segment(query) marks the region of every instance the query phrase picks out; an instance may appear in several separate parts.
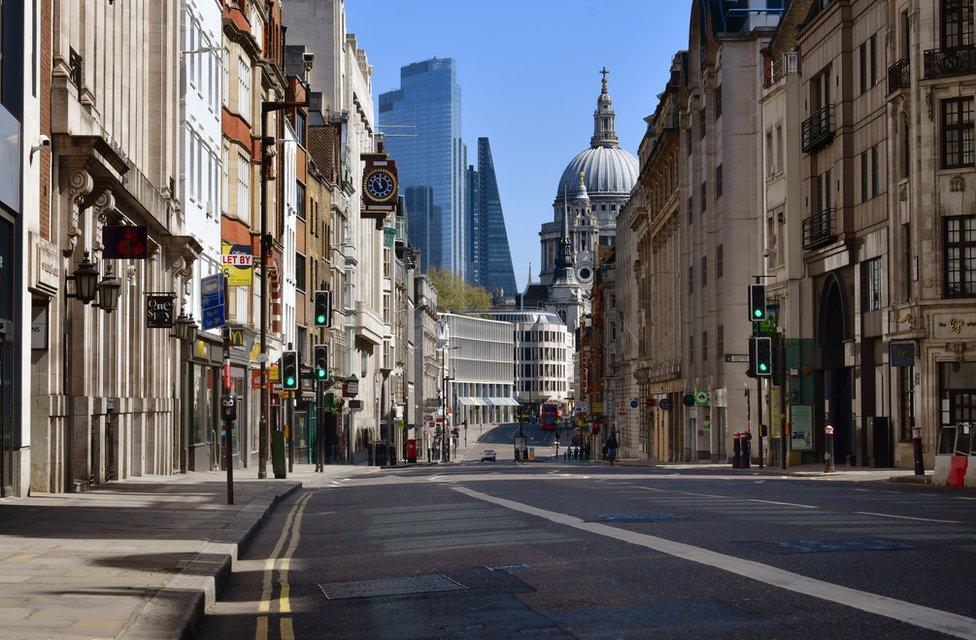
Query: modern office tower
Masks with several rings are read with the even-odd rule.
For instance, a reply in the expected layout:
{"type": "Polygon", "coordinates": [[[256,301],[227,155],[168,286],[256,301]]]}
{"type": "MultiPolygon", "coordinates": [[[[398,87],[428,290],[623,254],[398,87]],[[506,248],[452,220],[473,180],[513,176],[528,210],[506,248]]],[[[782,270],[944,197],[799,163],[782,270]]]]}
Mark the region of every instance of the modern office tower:
{"type": "Polygon", "coordinates": [[[473,239],[474,255],[471,262],[478,265],[477,283],[485,288],[494,295],[511,296],[517,293],[511,256],[507,234],[489,141],[488,137],[479,137],[478,142],[477,189],[474,190],[478,200],[474,209],[473,239]]]}
{"type": "Polygon", "coordinates": [[[466,149],[461,139],[461,90],[458,84],[455,59],[435,58],[401,67],[401,88],[379,95],[379,129],[386,134],[385,148],[396,161],[401,185],[409,200],[411,187],[429,188],[429,206],[425,211],[426,219],[407,203],[411,216],[422,218],[410,228],[410,241],[422,250],[424,270],[434,267],[443,267],[464,276],[469,259],[467,254],[465,193],[466,149]],[[424,229],[422,234],[414,235],[414,230],[424,229]]]}

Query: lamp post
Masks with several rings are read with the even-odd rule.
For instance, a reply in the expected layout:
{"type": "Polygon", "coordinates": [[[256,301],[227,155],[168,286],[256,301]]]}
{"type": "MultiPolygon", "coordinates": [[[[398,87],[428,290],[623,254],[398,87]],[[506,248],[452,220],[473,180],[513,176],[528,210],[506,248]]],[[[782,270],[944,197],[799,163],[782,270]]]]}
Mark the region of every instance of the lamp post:
{"type": "Polygon", "coordinates": [[[269,147],[273,148],[276,141],[274,137],[269,140],[267,133],[269,113],[291,108],[307,107],[308,102],[261,101],[261,151],[260,184],[260,245],[261,249],[259,260],[261,271],[260,296],[260,351],[259,360],[260,370],[261,396],[259,416],[259,453],[258,476],[261,480],[267,477],[267,461],[270,438],[267,419],[270,408],[270,397],[268,392],[267,367],[268,359],[267,350],[268,306],[267,291],[267,257],[272,245],[272,239],[267,229],[267,179],[268,163],[273,154],[269,147]]]}

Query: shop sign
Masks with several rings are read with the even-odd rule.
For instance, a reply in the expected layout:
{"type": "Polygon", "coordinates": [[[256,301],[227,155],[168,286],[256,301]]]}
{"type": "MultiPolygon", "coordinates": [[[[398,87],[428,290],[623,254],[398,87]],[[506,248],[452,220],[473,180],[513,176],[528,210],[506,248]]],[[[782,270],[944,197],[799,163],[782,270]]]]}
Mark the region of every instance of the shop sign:
{"type": "Polygon", "coordinates": [[[216,328],[225,324],[224,277],[222,273],[218,273],[201,279],[201,302],[203,319],[202,326],[204,330],[216,328]]]}
{"type": "Polygon", "coordinates": [[[342,393],[343,397],[352,398],[358,395],[358,387],[359,381],[354,375],[345,381],[342,386],[342,393]]]}
{"type": "Polygon", "coordinates": [[[914,342],[892,342],[890,345],[890,355],[891,365],[895,367],[909,367],[914,366],[916,357],[916,346],[914,342]]]}
{"type": "Polygon", "coordinates": [[[592,409],[591,413],[598,414],[602,414],[604,411],[604,403],[600,402],[594,402],[592,405],[592,409]]]}
{"type": "Polygon", "coordinates": [[[620,415],[625,415],[626,413],[626,409],[624,405],[619,405],[617,408],[617,414],[620,415]]]}
{"type": "Polygon", "coordinates": [[[694,404],[698,406],[708,406],[710,402],[710,396],[708,391],[702,390],[697,390],[694,396],[694,404]]]}
{"type": "Polygon", "coordinates": [[[175,293],[163,292],[161,293],[148,293],[146,296],[146,327],[152,329],[161,328],[168,329],[174,326],[175,293]]]}
{"type": "Polygon", "coordinates": [[[803,451],[811,451],[813,447],[812,412],[812,405],[792,405],[790,409],[791,415],[791,429],[790,446],[792,450],[803,451]]]}
{"type": "Polygon", "coordinates": [[[228,286],[234,286],[251,287],[253,282],[253,248],[248,245],[235,245],[222,243],[221,268],[227,279],[228,286]]]}
{"type": "Polygon", "coordinates": [[[31,349],[43,350],[48,348],[49,320],[49,309],[47,305],[32,306],[31,343],[31,349]]]}
{"type": "Polygon", "coordinates": [[[60,261],[57,246],[53,243],[32,232],[29,236],[31,261],[30,266],[30,288],[49,295],[53,295],[58,291],[60,284],[60,261]]]}
{"type": "Polygon", "coordinates": [[[672,406],[672,401],[668,398],[664,398],[660,400],[658,405],[662,410],[667,411],[671,410],[672,406]]]}
{"type": "Polygon", "coordinates": [[[584,414],[588,412],[588,403],[584,402],[576,402],[573,406],[573,411],[575,415],[584,414]]]}
{"type": "Polygon", "coordinates": [[[104,259],[131,259],[144,260],[148,258],[148,231],[146,226],[126,225],[107,225],[102,227],[102,242],[103,246],[102,255],[104,259]]]}

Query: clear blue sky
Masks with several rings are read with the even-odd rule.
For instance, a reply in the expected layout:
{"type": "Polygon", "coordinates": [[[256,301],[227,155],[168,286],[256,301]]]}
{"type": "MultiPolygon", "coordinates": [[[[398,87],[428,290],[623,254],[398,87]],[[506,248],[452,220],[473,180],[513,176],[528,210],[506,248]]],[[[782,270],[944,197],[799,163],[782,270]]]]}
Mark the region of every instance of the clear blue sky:
{"type": "Polygon", "coordinates": [[[347,30],[356,34],[373,68],[373,96],[399,86],[399,68],[405,64],[434,57],[456,58],[462,94],[462,129],[472,162],[478,136],[490,137],[518,286],[524,288],[530,261],[535,277],[539,269],[539,229],[542,222],[552,219],[552,205],[559,177],[570,159],[588,145],[602,65],[610,68],[609,86],[617,116],[617,130],[622,146],[634,154],[647,126],[641,119],[655,110],[657,94],[664,89],[674,52],[687,47],[690,0],[347,0],[347,30]]]}

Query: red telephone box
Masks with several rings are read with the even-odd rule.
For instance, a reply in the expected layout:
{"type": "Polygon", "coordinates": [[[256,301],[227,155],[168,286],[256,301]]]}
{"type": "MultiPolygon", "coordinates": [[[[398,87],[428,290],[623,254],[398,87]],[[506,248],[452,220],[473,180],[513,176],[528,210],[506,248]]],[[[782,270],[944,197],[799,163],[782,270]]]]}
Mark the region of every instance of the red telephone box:
{"type": "Polygon", "coordinates": [[[417,463],[416,443],[416,439],[407,439],[407,461],[410,463],[417,463]]]}

